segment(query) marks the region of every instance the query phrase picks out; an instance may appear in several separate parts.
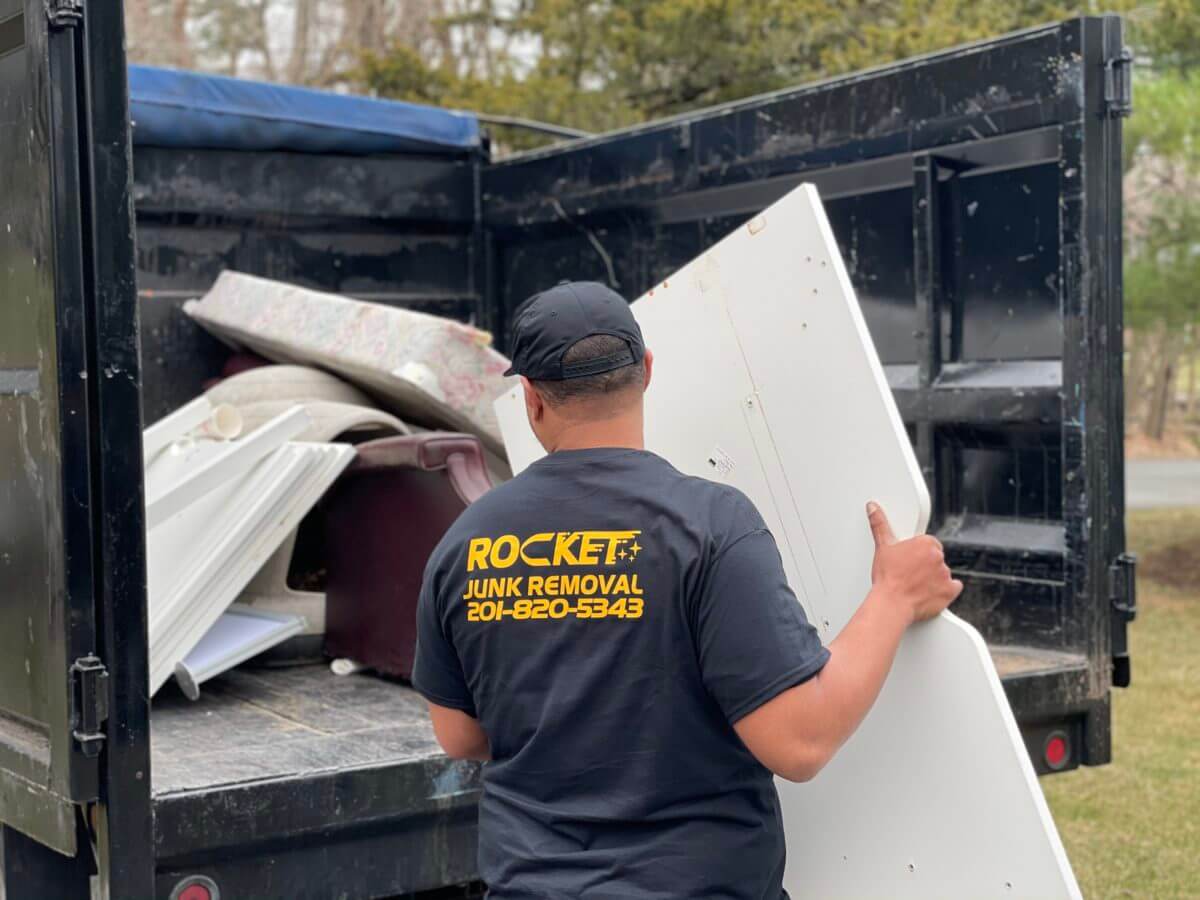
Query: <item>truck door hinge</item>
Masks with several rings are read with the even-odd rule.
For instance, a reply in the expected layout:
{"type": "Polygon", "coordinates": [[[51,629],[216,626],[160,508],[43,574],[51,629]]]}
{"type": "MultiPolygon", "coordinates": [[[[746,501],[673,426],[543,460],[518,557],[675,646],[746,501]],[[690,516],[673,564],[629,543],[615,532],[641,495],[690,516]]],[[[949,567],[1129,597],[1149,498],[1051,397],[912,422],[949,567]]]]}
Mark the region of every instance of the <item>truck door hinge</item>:
{"type": "Polygon", "coordinates": [[[51,27],[58,28],[74,27],[81,22],[83,15],[83,0],[44,0],[47,16],[51,27]]]}
{"type": "Polygon", "coordinates": [[[1113,665],[1113,685],[1117,687],[1128,687],[1131,681],[1131,670],[1127,636],[1127,624],[1136,618],[1136,555],[1122,552],[1109,567],[1109,594],[1113,665]]]}
{"type": "Polygon", "coordinates": [[[1104,100],[1106,116],[1112,118],[1129,116],[1132,112],[1132,82],[1133,54],[1129,47],[1124,47],[1118,55],[1105,61],[1104,100]]]}
{"type": "Polygon", "coordinates": [[[108,717],[108,672],[101,660],[92,654],[75,660],[70,669],[72,707],[71,716],[73,736],[84,756],[95,757],[100,753],[105,737],[103,726],[108,717]]]}

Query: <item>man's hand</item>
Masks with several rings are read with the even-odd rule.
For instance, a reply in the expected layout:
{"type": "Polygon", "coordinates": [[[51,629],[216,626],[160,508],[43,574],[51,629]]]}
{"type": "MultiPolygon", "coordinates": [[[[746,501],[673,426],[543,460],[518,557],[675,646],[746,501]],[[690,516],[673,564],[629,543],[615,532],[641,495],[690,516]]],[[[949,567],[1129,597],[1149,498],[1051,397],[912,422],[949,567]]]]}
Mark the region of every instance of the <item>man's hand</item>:
{"type": "Polygon", "coordinates": [[[873,586],[910,612],[910,622],[924,621],[937,615],[959,596],[963,589],[962,581],[953,579],[945,563],[943,547],[937,539],[929,535],[920,535],[904,541],[898,541],[882,508],[873,502],[867,505],[868,517],[876,548],[871,573],[873,586]]]}
{"type": "Polygon", "coordinates": [[[962,590],[962,583],[951,578],[939,541],[927,535],[897,542],[882,508],[871,502],[867,515],[876,546],[872,572],[873,587],[853,617],[829,647],[830,659],[815,677],[776,696],[733,724],[748,749],[766,767],[788,780],[803,781],[813,778],[858,727],[879,694],[905,630],[913,623],[931,618],[947,607],[962,590]]]}

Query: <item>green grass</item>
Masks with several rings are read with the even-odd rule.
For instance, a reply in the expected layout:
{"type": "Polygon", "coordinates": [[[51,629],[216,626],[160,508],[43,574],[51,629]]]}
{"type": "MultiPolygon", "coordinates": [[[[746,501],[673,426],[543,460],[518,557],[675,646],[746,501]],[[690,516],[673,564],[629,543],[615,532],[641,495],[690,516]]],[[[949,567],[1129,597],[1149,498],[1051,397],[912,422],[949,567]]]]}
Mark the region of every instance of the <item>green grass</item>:
{"type": "Polygon", "coordinates": [[[1200,898],[1200,510],[1133,512],[1129,518],[1129,547],[1139,554],[1139,614],[1130,631],[1133,672],[1133,687],[1113,692],[1113,763],[1104,767],[1083,769],[1043,779],[1043,787],[1086,898],[1200,898]]]}

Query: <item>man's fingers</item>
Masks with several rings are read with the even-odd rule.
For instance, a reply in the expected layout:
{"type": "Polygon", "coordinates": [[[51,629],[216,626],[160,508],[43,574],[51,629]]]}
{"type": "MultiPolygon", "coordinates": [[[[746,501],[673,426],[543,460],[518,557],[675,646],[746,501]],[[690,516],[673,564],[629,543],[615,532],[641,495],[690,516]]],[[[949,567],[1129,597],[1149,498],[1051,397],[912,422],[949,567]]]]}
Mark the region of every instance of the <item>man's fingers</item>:
{"type": "Polygon", "coordinates": [[[890,545],[896,543],[896,539],[883,509],[873,501],[867,504],[867,512],[870,526],[875,543],[877,547],[890,545]]]}

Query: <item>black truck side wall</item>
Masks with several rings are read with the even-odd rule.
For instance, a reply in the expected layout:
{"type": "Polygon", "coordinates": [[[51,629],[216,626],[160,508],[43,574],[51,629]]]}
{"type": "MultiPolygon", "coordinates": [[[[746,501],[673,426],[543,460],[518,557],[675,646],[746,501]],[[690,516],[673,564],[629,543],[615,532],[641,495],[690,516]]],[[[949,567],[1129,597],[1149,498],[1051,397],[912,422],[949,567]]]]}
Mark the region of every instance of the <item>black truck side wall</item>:
{"type": "Polygon", "coordinates": [[[141,296],[144,378],[143,401],[147,420],[152,422],[197,394],[203,381],[216,375],[228,352],[181,313],[182,303],[205,292],[224,268],[370,300],[457,318],[490,327],[483,299],[483,249],[477,211],[478,156],[351,156],[137,147],[134,156],[138,246],[138,285],[141,296]]]}
{"type": "Polygon", "coordinates": [[[1067,22],[908,62],[503,161],[484,170],[484,214],[493,248],[502,345],[508,316],[526,296],[565,277],[604,280],[631,300],[803,180],[817,184],[934,498],[933,526],[967,588],[956,609],[980,629],[990,644],[1023,724],[1071,716],[1076,761],[1106,762],[1110,647],[1109,568],[1123,548],[1122,517],[1120,420],[1120,97],[1110,96],[1120,62],[1120,21],[1112,17],[1067,22]]]}

